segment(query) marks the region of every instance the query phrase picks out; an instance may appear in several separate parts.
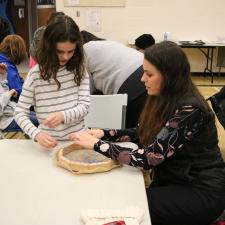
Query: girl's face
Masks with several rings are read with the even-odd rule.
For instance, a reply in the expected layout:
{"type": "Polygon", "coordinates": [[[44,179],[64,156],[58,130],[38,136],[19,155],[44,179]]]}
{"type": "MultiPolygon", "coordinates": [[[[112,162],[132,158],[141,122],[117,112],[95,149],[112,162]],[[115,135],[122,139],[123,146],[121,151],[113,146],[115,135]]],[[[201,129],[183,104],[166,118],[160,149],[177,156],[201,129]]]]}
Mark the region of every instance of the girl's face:
{"type": "Polygon", "coordinates": [[[59,61],[60,66],[65,66],[69,60],[70,60],[74,53],[76,48],[76,43],[72,43],[68,41],[66,42],[58,42],[56,45],[56,51],[59,61]]]}
{"type": "Polygon", "coordinates": [[[158,96],[160,93],[162,88],[163,82],[163,77],[159,70],[157,70],[157,68],[146,60],[145,58],[143,62],[143,67],[144,73],[142,76],[141,81],[144,82],[146,89],[148,93],[148,95],[153,96],[158,96]]]}

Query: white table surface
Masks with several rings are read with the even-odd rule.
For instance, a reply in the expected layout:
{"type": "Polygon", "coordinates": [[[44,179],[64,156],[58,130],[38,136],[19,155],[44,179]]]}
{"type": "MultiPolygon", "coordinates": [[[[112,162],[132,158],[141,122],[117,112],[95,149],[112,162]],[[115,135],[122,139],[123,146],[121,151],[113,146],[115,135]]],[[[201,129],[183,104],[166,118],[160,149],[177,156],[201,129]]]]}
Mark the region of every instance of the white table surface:
{"type": "Polygon", "coordinates": [[[84,175],[74,175],[68,171],[55,165],[53,158],[55,151],[48,151],[43,149],[36,143],[30,140],[5,139],[0,141],[0,154],[1,158],[0,167],[0,225],[78,225],[83,224],[80,218],[81,212],[86,209],[97,209],[101,208],[108,209],[119,209],[131,206],[136,206],[144,210],[144,219],[141,225],[151,225],[142,173],[138,169],[127,166],[103,173],[84,175]]]}

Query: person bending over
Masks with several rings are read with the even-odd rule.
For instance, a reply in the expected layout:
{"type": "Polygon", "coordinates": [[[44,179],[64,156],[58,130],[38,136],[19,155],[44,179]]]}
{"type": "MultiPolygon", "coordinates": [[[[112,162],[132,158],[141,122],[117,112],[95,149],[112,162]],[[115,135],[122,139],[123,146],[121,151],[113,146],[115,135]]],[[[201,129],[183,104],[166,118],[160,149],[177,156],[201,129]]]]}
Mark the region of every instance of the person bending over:
{"type": "Polygon", "coordinates": [[[137,126],[140,113],[143,109],[147,94],[145,87],[141,82],[140,79],[143,73],[142,63],[143,59],[143,54],[137,51],[118,42],[107,40],[102,39],[86,31],[81,31],[82,39],[83,37],[85,56],[85,63],[86,67],[91,79],[91,94],[102,94],[106,95],[117,94],[122,94],[126,93],[128,95],[128,99],[126,117],[126,128],[132,128],[137,126]]]}

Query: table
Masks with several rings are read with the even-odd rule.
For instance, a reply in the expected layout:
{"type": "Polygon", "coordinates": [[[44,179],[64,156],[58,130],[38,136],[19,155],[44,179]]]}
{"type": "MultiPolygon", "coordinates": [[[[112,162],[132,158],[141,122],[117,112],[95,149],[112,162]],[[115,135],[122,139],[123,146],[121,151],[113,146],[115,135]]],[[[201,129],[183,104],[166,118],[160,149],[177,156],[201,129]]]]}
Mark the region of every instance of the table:
{"type": "Polygon", "coordinates": [[[213,68],[212,70],[213,62],[214,51],[217,47],[221,47],[225,46],[225,43],[214,43],[196,44],[197,43],[192,44],[188,44],[178,43],[181,48],[196,48],[200,50],[205,57],[206,59],[206,65],[204,71],[204,73],[209,72],[211,77],[211,83],[213,83],[213,68]]]}
{"type": "Polygon", "coordinates": [[[0,150],[1,158],[0,175],[1,180],[0,191],[0,224],[5,225],[63,225],[81,225],[80,216],[81,211],[85,209],[97,209],[101,208],[110,209],[120,209],[132,205],[142,208],[144,211],[144,219],[141,225],[151,225],[143,178],[142,174],[138,169],[126,166],[104,173],[84,175],[74,175],[68,171],[56,166],[52,159],[56,151],[48,151],[44,150],[37,144],[30,140],[4,139],[0,141],[0,150]]]}

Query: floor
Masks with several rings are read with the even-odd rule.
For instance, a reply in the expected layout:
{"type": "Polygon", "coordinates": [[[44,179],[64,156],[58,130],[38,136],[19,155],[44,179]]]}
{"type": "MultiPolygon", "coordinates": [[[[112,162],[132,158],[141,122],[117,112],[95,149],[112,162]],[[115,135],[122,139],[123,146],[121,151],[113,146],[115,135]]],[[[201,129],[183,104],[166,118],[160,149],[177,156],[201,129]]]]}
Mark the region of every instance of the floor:
{"type": "Polygon", "coordinates": [[[219,77],[214,78],[214,82],[212,84],[209,77],[200,76],[196,77],[197,76],[192,76],[192,79],[195,84],[198,88],[204,97],[206,98],[214,94],[219,91],[221,87],[225,85],[225,77],[219,77]]]}

